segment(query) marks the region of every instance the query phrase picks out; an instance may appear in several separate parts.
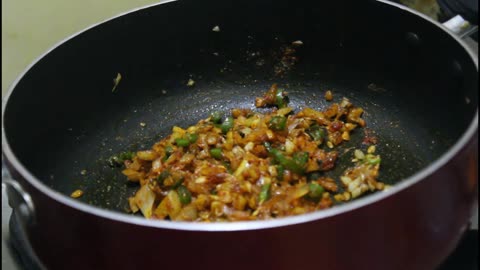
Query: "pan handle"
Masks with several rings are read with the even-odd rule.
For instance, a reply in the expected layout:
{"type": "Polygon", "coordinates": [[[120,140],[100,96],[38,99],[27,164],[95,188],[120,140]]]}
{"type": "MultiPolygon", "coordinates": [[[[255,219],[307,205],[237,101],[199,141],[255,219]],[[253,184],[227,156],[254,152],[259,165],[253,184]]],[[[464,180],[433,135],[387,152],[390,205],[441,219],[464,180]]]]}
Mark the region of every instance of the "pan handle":
{"type": "Polygon", "coordinates": [[[15,218],[15,221],[19,226],[18,230],[20,238],[25,240],[24,243],[25,251],[27,256],[32,259],[39,269],[43,270],[47,269],[38,257],[33,248],[29,240],[28,241],[27,229],[35,225],[36,220],[35,217],[35,209],[32,198],[17,181],[13,179],[2,157],[2,186],[5,186],[9,204],[13,209],[11,218],[15,218]]]}

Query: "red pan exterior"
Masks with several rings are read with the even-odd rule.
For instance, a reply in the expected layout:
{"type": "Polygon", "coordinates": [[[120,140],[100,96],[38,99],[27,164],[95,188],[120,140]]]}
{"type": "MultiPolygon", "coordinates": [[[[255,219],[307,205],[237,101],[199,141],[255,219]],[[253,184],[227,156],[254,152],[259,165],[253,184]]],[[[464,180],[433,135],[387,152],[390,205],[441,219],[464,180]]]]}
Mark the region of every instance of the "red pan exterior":
{"type": "MultiPolygon", "coordinates": [[[[412,186],[385,199],[355,210],[315,221],[288,226],[265,229],[227,232],[184,231],[156,228],[124,223],[103,218],[66,206],[50,198],[22,179],[21,183],[32,196],[37,210],[37,224],[28,232],[34,247],[42,261],[51,269],[151,269],[155,267],[163,269],[356,269],[380,270],[434,269],[453,251],[463,233],[467,229],[470,216],[478,197],[478,150],[478,132],[455,157],[431,175],[412,186]]],[[[19,175],[11,168],[15,178],[19,180],[19,175]]]]}

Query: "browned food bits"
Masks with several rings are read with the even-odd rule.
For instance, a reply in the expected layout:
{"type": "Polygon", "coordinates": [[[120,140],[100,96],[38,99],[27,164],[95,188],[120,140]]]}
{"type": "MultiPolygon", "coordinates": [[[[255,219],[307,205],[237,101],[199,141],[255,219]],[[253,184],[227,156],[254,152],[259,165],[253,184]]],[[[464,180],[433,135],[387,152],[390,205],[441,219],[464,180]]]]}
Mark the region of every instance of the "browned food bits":
{"type": "Polygon", "coordinates": [[[83,191],[79,189],[77,190],[76,190],[73,192],[72,192],[70,196],[73,198],[78,198],[82,196],[83,195],[83,191]]]}
{"type": "Polygon", "coordinates": [[[332,101],[333,99],[333,94],[329,89],[327,92],[326,90],[325,96],[325,100],[328,101],[332,101]]]}

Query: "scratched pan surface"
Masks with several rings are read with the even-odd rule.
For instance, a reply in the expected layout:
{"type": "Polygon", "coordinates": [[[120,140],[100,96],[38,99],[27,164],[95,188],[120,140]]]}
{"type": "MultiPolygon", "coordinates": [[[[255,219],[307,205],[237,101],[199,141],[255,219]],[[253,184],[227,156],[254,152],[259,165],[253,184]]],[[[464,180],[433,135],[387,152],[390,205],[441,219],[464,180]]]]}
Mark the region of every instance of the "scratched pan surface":
{"type": "MultiPolygon", "coordinates": [[[[426,166],[450,147],[466,128],[475,111],[477,98],[476,88],[466,82],[471,71],[458,69],[470,60],[451,43],[434,44],[437,33],[422,36],[422,24],[416,25],[418,39],[408,31],[410,22],[388,23],[393,8],[366,10],[359,3],[316,3],[314,7],[286,6],[287,1],[278,1],[273,5],[267,1],[255,4],[247,1],[230,6],[219,1],[207,6],[191,1],[182,1],[154,7],[110,21],[73,38],[45,56],[26,74],[12,95],[5,116],[7,135],[12,148],[22,162],[40,179],[50,187],[67,195],[78,188],[85,192],[80,201],[123,213],[127,207],[127,198],[135,192],[137,185],[129,183],[118,168],[110,168],[105,161],[111,156],[127,150],[134,151],[150,148],[152,144],[168,134],[174,125],[187,127],[217,110],[227,112],[234,107],[253,108],[254,98],[262,95],[274,82],[288,91],[291,105],[296,111],[306,106],[322,110],[329,105],[323,97],[326,90],[332,90],[335,102],[346,96],[356,105],[364,108],[367,127],[378,139],[377,151],[382,157],[381,180],[392,185],[426,166]],[[296,40],[301,40],[304,44],[296,49],[297,62],[279,75],[274,71],[282,67],[282,50],[296,40]],[[365,12],[373,16],[371,20],[360,20],[352,12],[365,12]],[[122,79],[113,93],[111,81],[120,72],[122,79]],[[444,56],[438,52],[450,48],[453,55],[444,56]],[[186,85],[189,79],[196,81],[192,88],[186,85]],[[211,31],[218,24],[220,32],[211,31]],[[388,22],[379,25],[375,21],[388,22]]],[[[335,170],[325,173],[335,178],[351,164],[352,147],[366,149],[362,143],[365,129],[360,128],[352,134],[352,140],[339,147],[341,156],[335,170]]]]}

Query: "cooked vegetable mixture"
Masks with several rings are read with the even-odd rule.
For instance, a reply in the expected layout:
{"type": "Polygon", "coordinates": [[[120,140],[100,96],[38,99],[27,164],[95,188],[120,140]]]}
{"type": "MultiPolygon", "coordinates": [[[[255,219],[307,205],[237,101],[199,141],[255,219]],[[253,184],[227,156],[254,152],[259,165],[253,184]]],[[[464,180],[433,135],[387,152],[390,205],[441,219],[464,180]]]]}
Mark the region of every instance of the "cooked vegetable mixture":
{"type": "Polygon", "coordinates": [[[217,112],[185,129],[175,126],[169,136],[158,142],[149,150],[125,154],[113,161],[123,163],[126,168],[122,172],[131,181],[140,183],[140,187],[134,197],[129,198],[130,208],[134,213],[140,211],[146,218],[209,222],[266,219],[301,214],[331,207],[337,202],[346,201],[356,198],[365,193],[384,189],[385,185],[377,180],[381,159],[372,144],[366,154],[357,148],[349,158],[353,158],[352,167],[346,170],[341,177],[342,188],[331,178],[324,176],[323,172],[333,169],[339,155],[334,147],[350,139],[350,133],[356,128],[365,126],[365,122],[361,117],[364,109],[354,106],[346,97],[339,103],[332,103],[324,112],[306,108],[296,113],[288,105],[288,95],[274,84],[264,95],[255,100],[256,107],[271,107],[271,112],[263,114],[247,109],[234,109],[227,115],[217,112]]]}

